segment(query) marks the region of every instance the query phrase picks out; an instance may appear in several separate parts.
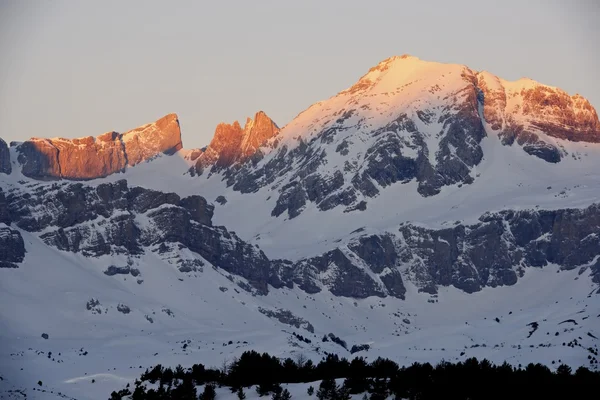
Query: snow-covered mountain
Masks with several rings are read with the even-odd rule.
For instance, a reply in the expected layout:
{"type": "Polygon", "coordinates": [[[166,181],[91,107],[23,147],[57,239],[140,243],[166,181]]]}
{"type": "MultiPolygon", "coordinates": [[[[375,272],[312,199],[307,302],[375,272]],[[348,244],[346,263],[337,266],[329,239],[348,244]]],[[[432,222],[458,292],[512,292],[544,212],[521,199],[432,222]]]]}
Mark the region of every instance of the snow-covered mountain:
{"type": "Polygon", "coordinates": [[[281,129],[262,111],[244,124],[220,124],[211,143],[204,149],[183,150],[177,115],[172,114],[124,134],[114,132],[80,139],[33,139],[20,143],[0,144],[0,336],[3,342],[0,395],[18,397],[23,390],[29,397],[52,398],[56,392],[77,398],[102,398],[151,364],[219,364],[250,348],[283,355],[297,352],[316,359],[331,351],[350,357],[351,345],[365,345],[359,355],[393,357],[399,362],[454,360],[469,356],[488,357],[495,361],[560,363],[598,367],[593,351],[600,336],[600,171],[600,121],[587,100],[525,78],[514,83],[459,65],[425,62],[409,55],[383,60],[350,88],[325,101],[314,104],[281,129]],[[347,348],[321,338],[330,333],[348,342],[347,348]],[[50,394],[31,389],[41,378],[50,394]]]}

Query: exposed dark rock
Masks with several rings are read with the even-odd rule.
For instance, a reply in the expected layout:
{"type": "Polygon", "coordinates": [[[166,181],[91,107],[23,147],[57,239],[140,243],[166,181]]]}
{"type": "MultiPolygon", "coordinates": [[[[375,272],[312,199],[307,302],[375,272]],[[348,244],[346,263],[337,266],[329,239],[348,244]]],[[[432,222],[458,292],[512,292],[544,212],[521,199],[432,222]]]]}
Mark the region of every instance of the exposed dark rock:
{"type": "Polygon", "coordinates": [[[130,266],[119,267],[112,265],[111,264],[104,272],[105,275],[112,276],[119,274],[120,275],[126,275],[130,274],[131,270],[130,266]]]}
{"type": "Polygon", "coordinates": [[[18,266],[15,264],[23,261],[25,257],[25,248],[23,239],[20,232],[0,223],[0,258],[1,268],[15,268],[18,266]]]}
{"type": "Polygon", "coordinates": [[[92,313],[93,314],[102,314],[103,310],[101,304],[99,300],[94,298],[91,298],[86,304],[86,309],[92,313]]]}
{"type": "Polygon", "coordinates": [[[271,215],[277,217],[287,210],[290,218],[294,218],[300,214],[306,205],[306,193],[302,185],[298,182],[291,182],[291,183],[283,187],[281,194],[274,209],[272,210],[271,215]]]}
{"type": "Polygon", "coordinates": [[[359,345],[353,345],[350,350],[351,355],[352,354],[362,351],[366,351],[370,349],[370,345],[366,344],[363,344],[359,345]]]}
{"type": "Polygon", "coordinates": [[[208,204],[205,198],[197,195],[193,195],[185,198],[180,201],[179,205],[184,208],[189,212],[191,218],[195,221],[205,225],[211,225],[214,210],[214,206],[208,204]]]}
{"type": "Polygon", "coordinates": [[[329,333],[326,337],[333,342],[341,346],[342,347],[347,350],[347,345],[346,341],[345,341],[339,337],[338,337],[332,333],[329,333]]]}
{"type": "MultiPolygon", "coordinates": [[[[320,256],[300,261],[296,264],[295,268],[299,271],[303,271],[303,275],[316,276],[327,271],[327,276],[320,278],[321,283],[327,287],[332,294],[339,296],[358,298],[365,298],[371,296],[385,297],[384,289],[360,266],[358,260],[351,259],[339,249],[335,249],[320,256]]],[[[307,282],[305,277],[294,281],[304,290],[310,291],[314,286],[307,282]]]]}
{"type": "Polygon", "coordinates": [[[295,316],[291,311],[282,309],[270,310],[259,307],[258,310],[263,314],[269,317],[269,318],[273,318],[284,324],[296,327],[297,329],[302,328],[310,332],[310,333],[314,333],[314,328],[312,324],[308,321],[300,317],[295,316]]]}
{"type": "Polygon", "coordinates": [[[1,187],[0,190],[0,223],[3,223],[7,225],[10,225],[12,221],[10,212],[9,211],[9,206],[4,192],[1,187]]]}
{"type": "Polygon", "coordinates": [[[191,259],[187,260],[181,259],[177,263],[181,265],[178,268],[179,271],[184,273],[200,271],[202,273],[204,264],[201,260],[197,259],[191,259]]]}
{"type": "Polygon", "coordinates": [[[215,200],[218,204],[223,205],[227,203],[227,199],[224,196],[220,195],[215,200]]]}
{"type": "Polygon", "coordinates": [[[393,241],[390,236],[386,235],[384,236],[374,236],[362,237],[358,239],[358,243],[350,244],[349,248],[361,257],[371,268],[376,273],[381,273],[385,267],[392,268],[396,266],[397,256],[393,241]]]}
{"type": "Polygon", "coordinates": [[[597,204],[582,210],[572,209],[549,211],[505,211],[482,216],[478,224],[467,226],[459,225],[449,229],[432,230],[406,225],[400,228],[404,245],[400,249],[399,255],[402,262],[408,265],[408,270],[422,291],[435,293],[437,285],[452,285],[468,292],[478,291],[485,286],[513,285],[518,280],[514,268],[518,266],[542,267],[549,263],[554,263],[568,269],[587,264],[600,254],[600,242],[598,236],[600,229],[600,209],[597,204]]]}
{"type": "Polygon", "coordinates": [[[9,149],[7,144],[4,140],[0,138],[0,173],[9,174],[12,172],[12,168],[9,149]]]}
{"type": "Polygon", "coordinates": [[[129,314],[131,312],[130,308],[126,305],[122,304],[118,304],[117,306],[117,310],[122,313],[125,314],[129,314]]]}

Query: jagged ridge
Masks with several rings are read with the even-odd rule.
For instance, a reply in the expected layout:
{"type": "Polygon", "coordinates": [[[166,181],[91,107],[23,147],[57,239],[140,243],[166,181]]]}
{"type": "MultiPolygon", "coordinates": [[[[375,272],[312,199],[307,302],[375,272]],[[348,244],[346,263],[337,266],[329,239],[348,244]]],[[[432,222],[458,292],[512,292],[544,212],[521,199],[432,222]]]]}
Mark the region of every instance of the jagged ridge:
{"type": "Polygon", "coordinates": [[[18,160],[22,167],[22,173],[26,176],[37,179],[49,179],[58,178],[78,180],[104,177],[147,160],[161,153],[173,154],[182,148],[181,135],[178,117],[174,114],[169,114],[153,123],[145,125],[122,134],[115,132],[109,132],[95,138],[90,136],[71,140],[61,138],[49,139],[33,138],[17,146],[18,160]]]}
{"type": "Polygon", "coordinates": [[[252,157],[256,161],[260,156],[259,148],[267,141],[278,134],[280,130],[276,123],[271,120],[263,111],[259,111],[255,115],[254,119],[248,118],[243,130],[237,120],[232,124],[221,123],[217,126],[214,136],[209,145],[202,152],[194,151],[187,157],[194,162],[194,166],[189,170],[193,174],[202,175],[205,169],[209,168],[212,173],[232,166],[237,163],[243,163],[252,157]]]}

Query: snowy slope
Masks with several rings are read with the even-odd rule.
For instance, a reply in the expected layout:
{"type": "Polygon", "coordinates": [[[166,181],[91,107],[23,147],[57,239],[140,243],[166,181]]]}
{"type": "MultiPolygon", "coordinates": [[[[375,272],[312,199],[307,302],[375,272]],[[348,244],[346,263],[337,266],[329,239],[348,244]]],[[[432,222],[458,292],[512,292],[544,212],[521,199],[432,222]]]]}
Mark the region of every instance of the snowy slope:
{"type": "Polygon", "coordinates": [[[421,361],[455,360],[475,356],[499,362],[506,360],[514,364],[564,362],[574,366],[587,364],[587,347],[597,346],[597,340],[587,335],[600,333],[597,296],[589,297],[594,285],[575,271],[561,271],[552,267],[541,270],[528,270],[525,277],[512,287],[485,290],[469,295],[450,288],[442,290],[433,304],[431,297],[412,290],[406,301],[391,298],[355,300],[326,294],[308,295],[297,288],[274,291],[267,296],[254,296],[236,287],[220,272],[207,265],[202,271],[183,280],[160,260],[151,256],[142,257],[144,284],[139,286],[134,279],[102,276],[103,259],[93,260],[44,247],[35,236],[24,233],[28,252],[27,261],[18,269],[8,271],[1,282],[0,301],[11,306],[1,308],[2,363],[0,387],[4,396],[11,387],[24,388],[30,398],[46,398],[31,390],[41,379],[46,390],[59,391],[77,399],[98,399],[134,380],[146,367],[157,363],[187,366],[199,361],[216,366],[250,348],[284,356],[301,353],[317,361],[327,351],[350,357],[350,353],[332,342],[322,343],[320,338],[331,331],[351,344],[371,344],[371,350],[357,354],[371,359],[380,356],[390,357],[403,364],[421,361]],[[283,308],[310,322],[314,327],[314,333],[277,322],[258,312],[259,307],[270,309],[283,308]],[[98,299],[102,313],[98,314],[85,308],[90,298],[98,299]],[[312,345],[294,339],[292,331],[312,339],[312,345]],[[124,315],[116,310],[118,304],[126,304],[132,312],[124,315]],[[528,338],[532,322],[539,322],[539,329],[528,338]],[[583,347],[566,347],[561,344],[577,340],[583,347]],[[50,335],[47,341],[39,336],[43,333],[50,335]],[[150,323],[144,315],[150,316],[154,322],[150,323]],[[571,319],[576,322],[560,323],[571,319]]]}

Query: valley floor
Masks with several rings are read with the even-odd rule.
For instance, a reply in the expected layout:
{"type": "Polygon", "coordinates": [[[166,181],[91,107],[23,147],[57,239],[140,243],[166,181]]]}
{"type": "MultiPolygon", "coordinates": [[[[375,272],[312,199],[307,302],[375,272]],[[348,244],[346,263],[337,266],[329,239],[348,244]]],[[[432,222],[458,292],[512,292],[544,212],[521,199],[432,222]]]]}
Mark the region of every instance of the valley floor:
{"type": "MultiPolygon", "coordinates": [[[[149,301],[152,288],[134,294],[102,287],[100,280],[95,284],[70,277],[81,285],[55,302],[43,302],[36,293],[21,294],[14,275],[10,291],[0,282],[1,304],[21,304],[10,311],[3,307],[0,355],[0,397],[10,399],[107,399],[113,390],[118,390],[133,382],[147,368],[157,364],[188,367],[195,363],[219,367],[250,349],[283,357],[303,355],[318,362],[327,352],[350,358],[361,355],[371,361],[378,356],[390,358],[401,365],[409,365],[415,361],[435,364],[443,360],[454,362],[472,357],[499,363],[506,361],[516,366],[539,362],[554,368],[564,362],[575,370],[579,365],[597,370],[596,355],[600,334],[600,312],[597,295],[590,295],[595,289],[586,273],[579,275],[577,270],[560,272],[557,268],[528,269],[524,278],[512,287],[491,288],[469,295],[452,288],[442,288],[437,296],[422,294],[411,288],[405,301],[392,298],[358,300],[339,298],[323,293],[311,296],[297,289],[274,290],[267,296],[256,296],[237,289],[215,269],[207,268],[198,276],[181,281],[158,268],[153,272],[150,259],[145,274],[169,288],[177,284],[187,287],[185,291],[169,289],[155,295],[154,300],[170,307],[171,316],[149,301]],[[278,322],[257,311],[259,307],[267,309],[285,309],[306,320],[314,327],[314,333],[278,322]],[[353,354],[330,340],[324,343],[321,338],[330,332],[347,342],[348,350],[352,345],[368,344],[371,349],[353,354]],[[85,309],[85,299],[96,294],[105,309],[101,315],[85,309]],[[116,303],[127,303],[132,311],[126,315],[113,310],[116,303]],[[177,294],[189,291],[196,294],[196,299],[180,299],[177,294]],[[16,317],[21,311],[33,316],[27,321],[21,321],[16,317]],[[311,343],[300,341],[294,333],[308,339],[311,343]],[[143,317],[149,314],[153,316],[154,324],[143,317]],[[48,333],[49,339],[41,338],[42,333],[48,333]],[[72,306],[80,300],[79,309],[72,306]]],[[[297,400],[306,397],[306,387],[293,384],[289,389],[297,400]]],[[[68,266],[77,261],[76,256],[68,255],[62,267],[74,273],[68,266]]],[[[216,398],[226,400],[235,395],[228,392],[216,398]]],[[[17,275],[28,265],[11,272],[17,275]]],[[[248,400],[255,395],[249,390],[248,400]]]]}

